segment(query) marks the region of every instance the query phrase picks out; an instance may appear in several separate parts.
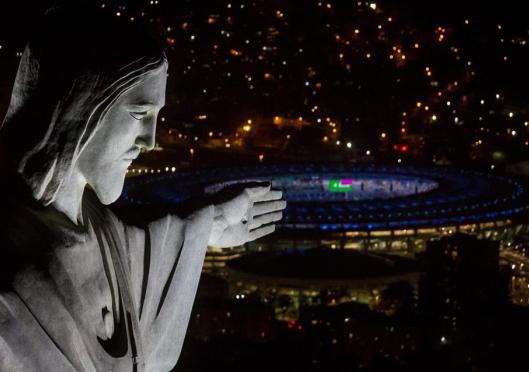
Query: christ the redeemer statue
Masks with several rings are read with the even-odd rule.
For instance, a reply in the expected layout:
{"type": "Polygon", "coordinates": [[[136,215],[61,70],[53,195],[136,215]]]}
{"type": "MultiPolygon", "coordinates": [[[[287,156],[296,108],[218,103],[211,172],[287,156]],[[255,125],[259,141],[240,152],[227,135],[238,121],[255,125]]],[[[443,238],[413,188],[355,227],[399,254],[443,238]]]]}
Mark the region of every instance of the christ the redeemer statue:
{"type": "Polygon", "coordinates": [[[104,206],[114,202],[121,193],[127,168],[142,150],[150,150],[154,147],[156,116],[164,104],[168,63],[163,50],[145,31],[129,22],[120,22],[88,8],[63,7],[49,11],[30,40],[21,59],[8,111],[0,131],[0,152],[2,196],[0,214],[0,372],[125,371],[169,371],[175,366],[181,350],[207,246],[229,247],[239,245],[271,233],[285,206],[279,191],[271,190],[269,185],[242,188],[240,193],[222,202],[208,203],[184,217],[169,215],[142,228],[125,224],[104,206]]]}

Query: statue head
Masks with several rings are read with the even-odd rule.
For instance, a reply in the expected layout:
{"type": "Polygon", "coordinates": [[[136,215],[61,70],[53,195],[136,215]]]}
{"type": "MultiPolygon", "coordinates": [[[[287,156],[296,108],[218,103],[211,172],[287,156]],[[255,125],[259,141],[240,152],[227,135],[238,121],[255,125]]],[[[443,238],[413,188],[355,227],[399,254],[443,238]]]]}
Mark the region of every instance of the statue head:
{"type": "Polygon", "coordinates": [[[83,177],[104,204],[117,200],[122,189],[127,167],[142,149],[151,149],[154,145],[155,126],[158,112],[165,103],[165,84],[167,72],[167,61],[163,48],[146,30],[132,22],[110,16],[96,8],[76,4],[51,10],[45,16],[28,42],[20,62],[9,107],[0,132],[0,143],[7,154],[7,166],[18,173],[30,188],[34,198],[46,205],[52,204],[65,182],[71,182],[73,176],[83,177]]]}
{"type": "Polygon", "coordinates": [[[135,85],[123,92],[100,118],[98,126],[84,148],[80,153],[75,166],[77,173],[82,176],[95,192],[103,204],[109,204],[116,200],[121,193],[127,168],[139,154],[141,150],[152,150],[155,145],[155,135],[157,115],[165,103],[166,68],[162,67],[147,74],[135,85]]]}

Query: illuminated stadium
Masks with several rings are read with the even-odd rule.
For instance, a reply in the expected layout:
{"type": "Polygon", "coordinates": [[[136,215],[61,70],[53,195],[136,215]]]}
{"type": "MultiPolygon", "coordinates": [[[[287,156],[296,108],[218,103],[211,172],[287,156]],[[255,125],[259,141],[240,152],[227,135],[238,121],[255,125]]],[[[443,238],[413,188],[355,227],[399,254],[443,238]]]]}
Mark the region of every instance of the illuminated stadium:
{"type": "Polygon", "coordinates": [[[345,165],[289,165],[245,167],[225,169],[199,170],[187,173],[174,173],[174,169],[152,170],[154,174],[128,178],[121,203],[168,207],[177,205],[192,197],[214,193],[230,183],[270,180],[275,188],[282,189],[288,206],[275,236],[248,245],[250,250],[282,249],[292,247],[324,247],[387,251],[401,254],[414,253],[423,249],[427,240],[460,231],[477,234],[478,236],[501,241],[503,246],[510,245],[518,234],[527,228],[521,223],[529,206],[529,187],[525,180],[453,168],[386,165],[349,164],[345,165]]]}
{"type": "Polygon", "coordinates": [[[236,298],[255,293],[264,301],[275,305],[276,319],[290,321],[299,317],[300,308],[325,304],[335,304],[352,301],[365,304],[373,308],[380,305],[384,297],[384,290],[392,285],[406,283],[412,290],[416,289],[419,276],[417,261],[395,255],[373,254],[350,250],[319,249],[291,250],[284,252],[258,252],[247,254],[229,261],[227,265],[227,275],[231,296],[236,298]]]}

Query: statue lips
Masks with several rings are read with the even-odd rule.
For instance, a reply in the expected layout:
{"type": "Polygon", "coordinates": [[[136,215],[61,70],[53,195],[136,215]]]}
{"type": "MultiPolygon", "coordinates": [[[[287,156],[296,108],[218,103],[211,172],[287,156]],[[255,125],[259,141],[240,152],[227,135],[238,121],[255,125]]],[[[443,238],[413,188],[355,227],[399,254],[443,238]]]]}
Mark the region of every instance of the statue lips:
{"type": "Polygon", "coordinates": [[[134,160],[138,157],[140,153],[140,149],[136,147],[134,147],[125,153],[125,155],[123,159],[126,161],[132,162],[134,160]]]}

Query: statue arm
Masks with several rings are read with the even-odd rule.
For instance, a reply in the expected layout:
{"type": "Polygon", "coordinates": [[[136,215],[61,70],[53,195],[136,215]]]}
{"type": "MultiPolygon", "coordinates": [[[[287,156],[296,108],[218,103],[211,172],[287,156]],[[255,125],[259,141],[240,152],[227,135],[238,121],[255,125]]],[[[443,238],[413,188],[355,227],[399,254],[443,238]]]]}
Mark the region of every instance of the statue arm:
{"type": "Polygon", "coordinates": [[[201,208],[183,219],[172,214],[149,224],[145,230],[130,226],[125,227],[131,276],[132,289],[139,317],[147,370],[169,370],[175,365],[181,350],[197,288],[214,218],[214,205],[201,208]]]}
{"type": "Polygon", "coordinates": [[[182,347],[200,277],[204,259],[208,245],[224,247],[237,246],[271,233],[275,229],[274,222],[280,220],[286,204],[281,198],[281,192],[273,190],[268,186],[245,187],[240,192],[216,204],[210,204],[191,213],[185,219],[171,214],[149,224],[145,230],[126,226],[132,286],[139,317],[147,370],[170,370],[176,363],[182,347]]]}

